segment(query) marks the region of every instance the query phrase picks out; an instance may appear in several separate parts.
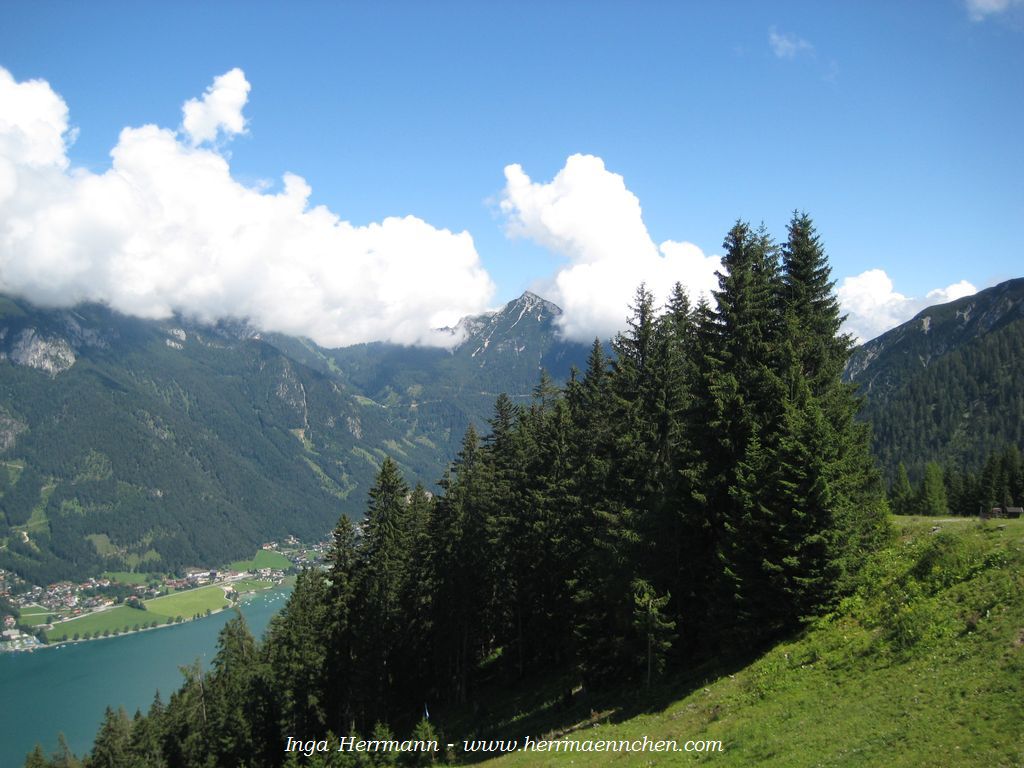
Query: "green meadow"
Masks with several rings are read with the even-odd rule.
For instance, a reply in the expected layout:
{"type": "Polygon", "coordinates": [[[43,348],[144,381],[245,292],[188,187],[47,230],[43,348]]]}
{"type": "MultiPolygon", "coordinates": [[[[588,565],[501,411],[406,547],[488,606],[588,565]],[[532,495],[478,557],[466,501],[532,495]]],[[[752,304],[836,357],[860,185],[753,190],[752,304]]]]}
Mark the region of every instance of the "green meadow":
{"type": "Polygon", "coordinates": [[[150,573],[143,573],[123,571],[107,571],[102,574],[103,577],[119,583],[132,585],[145,584],[153,580],[159,580],[162,574],[150,573]]]}
{"type": "Polygon", "coordinates": [[[161,614],[172,617],[181,616],[188,619],[197,614],[203,615],[208,610],[217,610],[230,604],[225,596],[222,588],[217,585],[202,587],[178,592],[144,601],[147,611],[156,614],[161,614]]]}
{"type": "Polygon", "coordinates": [[[197,615],[205,615],[207,611],[215,611],[228,606],[229,602],[220,586],[213,585],[184,591],[144,601],[145,610],[134,609],[123,605],[85,615],[78,618],[56,624],[46,635],[49,641],[59,641],[66,635],[71,640],[76,632],[80,635],[119,631],[123,632],[126,625],[131,630],[137,623],[141,627],[149,625],[155,620],[161,625],[180,616],[184,619],[190,619],[197,615]]]}
{"type": "Polygon", "coordinates": [[[55,624],[45,635],[50,642],[62,640],[66,636],[70,641],[77,632],[80,637],[87,633],[91,635],[106,632],[124,632],[126,626],[130,630],[137,624],[141,626],[150,624],[154,620],[158,620],[162,625],[168,617],[155,615],[149,612],[131,608],[123,605],[87,614],[77,618],[55,624]]]}
{"type": "Polygon", "coordinates": [[[229,565],[230,569],[237,571],[250,571],[262,568],[280,569],[285,570],[291,567],[292,563],[283,555],[274,551],[262,549],[258,551],[253,559],[233,562],[229,565]]]}
{"type": "Polygon", "coordinates": [[[27,626],[36,626],[47,623],[47,618],[52,615],[57,615],[57,612],[50,611],[41,607],[32,606],[24,608],[20,611],[19,622],[27,626]]]}
{"type": "Polygon", "coordinates": [[[685,678],[664,681],[661,688],[646,695],[623,692],[604,701],[581,701],[566,709],[556,685],[548,686],[547,697],[495,699],[495,709],[505,708],[503,728],[492,737],[591,739],[657,739],[722,741],[721,753],[568,753],[516,752],[495,761],[498,766],[643,765],[898,767],[939,766],[1024,766],[1024,520],[977,522],[898,517],[899,538],[870,562],[855,593],[844,600],[835,612],[814,621],[803,632],[748,660],[698,668],[685,678]]]}

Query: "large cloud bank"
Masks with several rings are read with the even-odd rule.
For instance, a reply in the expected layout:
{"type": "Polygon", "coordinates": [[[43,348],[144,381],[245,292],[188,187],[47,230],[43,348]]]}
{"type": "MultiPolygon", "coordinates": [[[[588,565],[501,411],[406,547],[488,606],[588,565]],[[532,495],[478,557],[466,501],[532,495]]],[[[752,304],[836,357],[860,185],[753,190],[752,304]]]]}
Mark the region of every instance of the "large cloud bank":
{"type": "MultiPolygon", "coordinates": [[[[495,290],[468,234],[439,229],[411,215],[356,227],[322,206],[309,206],[310,186],[300,177],[286,172],[279,192],[243,186],[233,178],[224,146],[248,128],[243,112],[251,87],[239,68],[216,77],[201,97],[185,101],[178,130],[149,125],[124,129],[111,153],[111,167],[102,174],[71,166],[67,151],[75,136],[66,102],[43,80],[19,82],[0,67],[0,292],[15,293],[43,306],[69,306],[82,301],[100,301],[131,315],[161,319],[178,312],[205,322],[234,317],[264,330],[307,336],[328,347],[382,339],[407,344],[449,344],[457,339],[431,330],[484,309],[495,290]]],[[[585,341],[620,331],[638,283],[646,282],[661,303],[676,280],[685,284],[693,301],[716,288],[721,259],[686,241],[669,240],[656,245],[643,222],[640,201],[599,157],[573,154],[550,182],[533,182],[520,165],[507,165],[501,205],[508,235],[533,240],[564,259],[545,292],[563,307],[562,332],[569,339],[585,341]]],[[[965,280],[916,300],[899,293],[881,269],[840,280],[838,296],[849,319],[845,328],[863,341],[909,318],[925,306],[975,292],[965,280]]]]}
{"type": "Polygon", "coordinates": [[[553,300],[563,308],[562,331],[569,340],[588,341],[597,336],[606,338],[623,328],[627,308],[640,282],[645,282],[660,303],[664,301],[676,280],[684,284],[692,300],[718,286],[714,273],[722,267],[719,257],[707,256],[693,243],[670,241],[655,246],[643,221],[639,199],[626,186],[622,176],[607,170],[602,158],[578,154],[571,157],[550,183],[534,183],[518,164],[505,167],[506,186],[500,203],[509,236],[529,239],[566,258],[567,264],[553,277],[553,300]]]}
{"type": "Polygon", "coordinates": [[[285,173],[281,191],[271,194],[236,182],[221,146],[247,128],[243,112],[251,86],[239,68],[217,77],[201,98],[186,101],[179,131],[150,125],[124,129],[111,153],[111,169],[99,174],[71,166],[66,150],[73,140],[67,104],[44,80],[18,82],[0,67],[0,291],[18,294],[44,306],[68,306],[84,300],[103,302],[120,311],[141,317],[164,318],[177,311],[205,322],[227,317],[247,320],[263,330],[308,336],[323,345],[336,346],[374,340],[408,343],[451,343],[430,330],[485,308],[495,288],[480,262],[470,234],[438,229],[411,215],[357,227],[323,207],[309,205],[310,187],[301,177],[285,173]]]}
{"type": "MultiPolygon", "coordinates": [[[[565,262],[551,280],[552,299],[563,307],[562,330],[568,338],[583,341],[599,336],[606,338],[625,327],[626,309],[639,283],[644,281],[662,303],[676,280],[684,284],[693,302],[701,295],[709,296],[719,286],[715,271],[722,271],[721,257],[707,254],[690,242],[667,240],[656,246],[643,222],[640,200],[628,189],[622,176],[608,170],[600,157],[573,154],[549,183],[534,183],[518,164],[505,167],[506,186],[500,203],[509,236],[529,239],[563,258],[565,262]]],[[[950,301],[976,292],[976,287],[965,281],[930,291],[924,299],[913,299],[897,292],[889,276],[879,268],[840,281],[836,292],[847,319],[844,330],[863,342],[905,321],[928,305],[950,301]]]]}

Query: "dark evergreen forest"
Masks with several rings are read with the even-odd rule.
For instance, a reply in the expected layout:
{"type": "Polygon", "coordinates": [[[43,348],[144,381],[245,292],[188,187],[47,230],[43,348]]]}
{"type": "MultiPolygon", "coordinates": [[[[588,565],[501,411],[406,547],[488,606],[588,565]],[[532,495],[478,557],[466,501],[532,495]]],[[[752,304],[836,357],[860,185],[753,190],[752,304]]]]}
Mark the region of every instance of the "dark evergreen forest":
{"type": "Polygon", "coordinates": [[[992,510],[998,510],[995,516],[1004,516],[1008,508],[1024,506],[1024,459],[1015,444],[992,451],[978,470],[962,469],[948,464],[944,466],[934,461],[926,463],[918,485],[912,484],[906,468],[902,462],[898,465],[896,477],[890,489],[891,510],[896,514],[967,515],[991,514],[992,510]]]}
{"type": "MultiPolygon", "coordinates": [[[[860,401],[839,376],[850,354],[822,245],[807,215],[794,215],[784,244],[740,221],[728,232],[715,309],[706,301],[691,307],[681,285],[661,309],[642,285],[609,357],[595,340],[586,369],[558,389],[543,375],[528,406],[499,395],[485,436],[470,428],[437,496],[408,486],[395,462],[383,461],[360,526],[342,516],[334,530],[328,569],[303,571],[287,605],[257,644],[240,616],[225,626],[211,670],[187,669],[183,687],[142,716],[109,711],[85,766],[212,766],[349,765],[353,757],[340,751],[307,760],[282,751],[287,736],[306,739],[348,734],[462,738],[445,726],[446,711],[476,712],[466,731],[487,733],[485,685],[571,672],[567,698],[627,686],[643,688],[703,660],[747,652],[793,632],[841,596],[867,555],[890,535],[884,487],[870,452],[870,427],[855,419],[860,401]]],[[[68,754],[48,759],[37,749],[26,766],[68,765],[68,754]]]]}

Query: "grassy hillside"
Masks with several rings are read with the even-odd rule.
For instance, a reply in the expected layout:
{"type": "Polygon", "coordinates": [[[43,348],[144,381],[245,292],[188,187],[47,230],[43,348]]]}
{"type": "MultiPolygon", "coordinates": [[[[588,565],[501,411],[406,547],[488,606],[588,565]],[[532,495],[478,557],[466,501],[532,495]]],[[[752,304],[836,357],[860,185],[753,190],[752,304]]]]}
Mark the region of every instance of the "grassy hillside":
{"type": "Polygon", "coordinates": [[[596,701],[561,712],[553,687],[547,700],[511,701],[501,735],[564,737],[571,739],[628,739],[721,740],[723,752],[703,755],[634,753],[551,754],[519,751],[496,761],[503,766],[587,765],[846,766],[1024,766],[1024,521],[940,521],[907,518],[899,520],[899,538],[870,562],[858,590],[833,614],[820,619],[800,636],[780,644],[744,667],[700,672],[649,697],[606,708],[596,701]]]}

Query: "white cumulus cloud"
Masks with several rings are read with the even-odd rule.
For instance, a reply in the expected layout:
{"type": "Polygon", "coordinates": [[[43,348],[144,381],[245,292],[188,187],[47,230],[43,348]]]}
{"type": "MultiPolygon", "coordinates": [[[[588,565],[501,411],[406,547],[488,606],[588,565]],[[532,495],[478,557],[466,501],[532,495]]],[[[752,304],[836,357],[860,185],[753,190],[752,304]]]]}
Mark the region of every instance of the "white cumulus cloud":
{"type": "Polygon", "coordinates": [[[813,52],[814,46],[806,40],[792,34],[780,33],[774,28],[770,28],[768,38],[769,46],[776,57],[781,59],[792,58],[796,58],[799,54],[813,52]]]}
{"type": "Polygon", "coordinates": [[[943,288],[933,289],[927,293],[926,298],[929,305],[933,304],[946,303],[951,302],[963,297],[972,295],[977,292],[977,288],[966,280],[962,280],[943,288]]]}
{"type": "Polygon", "coordinates": [[[555,293],[551,298],[563,308],[561,332],[569,339],[587,341],[599,335],[605,339],[624,327],[627,309],[638,285],[644,281],[662,303],[677,280],[685,285],[693,301],[718,286],[714,273],[722,266],[718,256],[707,256],[693,243],[668,241],[656,246],[643,222],[640,201],[626,186],[622,176],[607,170],[601,157],[579,154],[569,157],[563,167],[549,183],[533,182],[518,164],[505,167],[506,184],[500,204],[509,236],[528,238],[567,260],[551,281],[555,293]]]}
{"type": "Polygon", "coordinates": [[[67,155],[68,107],[45,81],[18,82],[0,67],[0,289],[47,306],[68,306],[84,300],[104,302],[120,312],[157,319],[177,312],[206,321],[229,317],[245,320],[264,330],[307,336],[328,347],[382,339],[402,343],[451,343],[431,330],[486,307],[495,287],[481,264],[470,235],[436,228],[415,216],[392,217],[364,226],[355,226],[324,207],[309,205],[310,187],[300,176],[285,173],[278,193],[245,187],[233,178],[227,158],[211,143],[221,131],[227,138],[246,129],[242,110],[250,87],[240,69],[218,76],[201,100],[185,103],[182,133],[152,125],[124,129],[111,153],[111,168],[101,174],[70,166],[67,155]]]}
{"type": "Polygon", "coordinates": [[[193,145],[215,140],[219,130],[230,136],[245,132],[245,119],[242,111],[247,101],[251,87],[242,70],[237,67],[224,74],[216,77],[201,99],[190,99],[183,106],[183,129],[188,135],[193,145]]]}
{"type": "Polygon", "coordinates": [[[951,301],[976,293],[977,288],[965,280],[927,293],[924,299],[912,298],[896,291],[893,282],[883,269],[869,269],[859,275],[844,278],[836,291],[843,311],[848,316],[843,330],[852,334],[860,342],[869,340],[906,321],[928,306],[951,301]]]}
{"type": "Polygon", "coordinates": [[[1024,0],[965,0],[965,6],[968,12],[970,18],[974,21],[982,21],[988,17],[1004,13],[1012,7],[1024,5],[1024,0]]]}
{"type": "MultiPolygon", "coordinates": [[[[0,158],[18,158],[20,164],[33,168],[49,166],[66,167],[65,140],[68,129],[68,111],[64,102],[49,86],[45,81],[35,80],[17,83],[7,70],[0,67],[0,158]]],[[[13,173],[13,167],[7,167],[7,173],[13,173]]]]}

